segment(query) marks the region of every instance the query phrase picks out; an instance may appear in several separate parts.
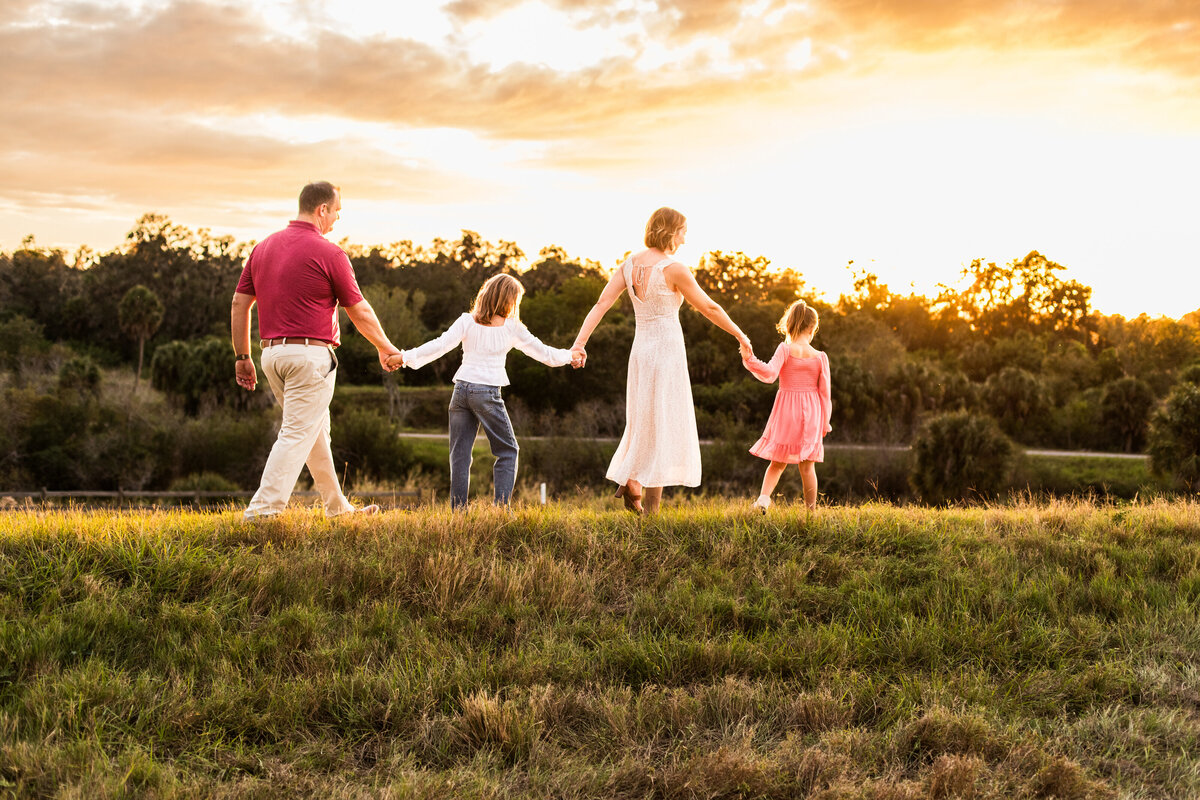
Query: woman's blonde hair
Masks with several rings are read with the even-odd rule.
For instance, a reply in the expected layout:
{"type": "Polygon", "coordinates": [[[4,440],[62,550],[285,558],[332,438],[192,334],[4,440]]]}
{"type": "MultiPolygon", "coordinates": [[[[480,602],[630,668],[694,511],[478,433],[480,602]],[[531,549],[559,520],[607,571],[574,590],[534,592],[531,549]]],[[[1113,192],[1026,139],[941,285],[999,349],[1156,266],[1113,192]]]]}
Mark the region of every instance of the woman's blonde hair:
{"type": "Polygon", "coordinates": [[[778,331],[790,340],[796,339],[803,333],[811,329],[814,336],[819,328],[819,321],[817,311],[803,300],[796,300],[787,308],[777,324],[778,331]]]}
{"type": "Polygon", "coordinates": [[[686,222],[684,215],[670,207],[662,207],[653,212],[646,225],[644,240],[646,247],[659,249],[665,252],[669,250],[675,237],[684,226],[686,222]]]}
{"type": "Polygon", "coordinates": [[[492,318],[496,316],[518,318],[520,302],[525,290],[522,284],[514,277],[508,274],[502,273],[489,278],[481,287],[472,306],[471,313],[476,322],[486,325],[491,323],[492,318]]]}

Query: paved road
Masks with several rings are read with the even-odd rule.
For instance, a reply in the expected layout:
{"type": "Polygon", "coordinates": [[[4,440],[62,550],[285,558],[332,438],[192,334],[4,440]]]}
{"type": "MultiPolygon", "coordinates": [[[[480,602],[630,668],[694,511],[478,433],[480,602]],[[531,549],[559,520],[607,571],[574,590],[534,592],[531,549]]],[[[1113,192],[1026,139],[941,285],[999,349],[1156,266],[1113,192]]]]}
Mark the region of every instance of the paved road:
{"type": "MultiPolygon", "coordinates": [[[[1025,453],[1031,456],[1147,460],[1148,456],[1144,454],[1135,454],[1089,451],[1076,451],[1037,449],[1026,449],[1025,453]]],[[[911,448],[904,445],[882,445],[839,443],[826,443],[825,448],[831,450],[876,450],[905,451],[911,448]]],[[[400,438],[447,440],[448,433],[434,433],[404,432],[399,434],[400,438]]],[[[620,439],[616,437],[591,437],[590,441],[615,443],[620,439]]],[[[521,440],[536,441],[562,437],[520,436],[521,440]]],[[[712,445],[714,440],[701,440],[701,445],[712,445]]],[[[487,440],[481,431],[477,440],[487,440]]]]}

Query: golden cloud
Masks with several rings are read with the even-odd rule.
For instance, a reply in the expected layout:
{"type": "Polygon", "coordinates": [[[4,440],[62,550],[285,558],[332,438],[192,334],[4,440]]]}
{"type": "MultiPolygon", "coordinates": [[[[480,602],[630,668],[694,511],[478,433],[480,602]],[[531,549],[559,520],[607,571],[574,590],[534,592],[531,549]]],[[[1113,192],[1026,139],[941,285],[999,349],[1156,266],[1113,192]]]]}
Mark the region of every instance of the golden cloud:
{"type": "MultiPolygon", "coordinates": [[[[19,68],[5,76],[0,162],[8,186],[29,185],[43,192],[93,194],[118,186],[130,197],[161,190],[163,172],[175,176],[172,192],[199,197],[217,192],[243,192],[278,179],[290,187],[299,173],[309,178],[313,164],[337,163],[342,171],[359,175],[367,191],[421,196],[452,181],[468,192],[470,183],[362,142],[294,143],[251,129],[216,131],[193,120],[269,113],[301,120],[319,116],[381,123],[401,129],[449,127],[469,130],[486,139],[519,139],[546,142],[544,165],[592,172],[647,161],[662,131],[689,138],[697,128],[754,103],[801,105],[825,91],[814,87],[888,74],[893,56],[924,57],[933,53],[940,68],[952,63],[947,54],[977,51],[1019,62],[1029,53],[1062,50],[1068,58],[1174,75],[1173,92],[1195,96],[1200,4],[1159,0],[1137,3],[1102,0],[1059,3],[911,0],[798,4],[775,0],[760,4],[761,16],[745,16],[741,0],[661,0],[645,18],[635,54],[569,73],[519,63],[494,71],[474,61],[462,46],[377,37],[360,40],[317,25],[308,37],[280,35],[255,14],[252,7],[183,0],[136,14],[119,6],[62,5],[53,24],[39,24],[40,4],[22,0],[0,31],[0,47],[19,68]],[[704,36],[728,44],[728,62],[718,71],[705,50],[648,72],[637,67],[637,57],[654,48],[685,45],[704,36]],[[788,52],[805,39],[811,42],[814,63],[802,70],[784,68],[788,52]]],[[[627,21],[634,12],[592,0],[548,0],[584,26],[627,21]]],[[[490,18],[522,0],[457,0],[446,8],[460,22],[490,18]]],[[[310,8],[309,17],[329,21],[310,8]]]]}

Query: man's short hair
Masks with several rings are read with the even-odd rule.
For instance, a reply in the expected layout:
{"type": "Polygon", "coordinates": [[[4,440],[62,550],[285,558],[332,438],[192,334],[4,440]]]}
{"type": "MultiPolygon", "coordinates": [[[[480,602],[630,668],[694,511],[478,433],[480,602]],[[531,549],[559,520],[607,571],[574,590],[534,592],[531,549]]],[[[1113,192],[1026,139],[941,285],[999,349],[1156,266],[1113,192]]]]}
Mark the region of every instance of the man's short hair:
{"type": "Polygon", "coordinates": [[[299,197],[299,212],[305,214],[313,214],[323,204],[332,204],[341,188],[326,181],[308,183],[302,190],[299,197]]]}

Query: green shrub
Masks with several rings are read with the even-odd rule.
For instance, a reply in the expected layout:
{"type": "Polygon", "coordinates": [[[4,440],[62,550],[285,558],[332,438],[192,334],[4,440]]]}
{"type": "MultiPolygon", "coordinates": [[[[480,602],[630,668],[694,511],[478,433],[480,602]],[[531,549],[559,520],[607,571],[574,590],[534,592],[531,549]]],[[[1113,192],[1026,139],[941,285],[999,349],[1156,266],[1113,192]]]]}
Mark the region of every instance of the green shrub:
{"type": "Polygon", "coordinates": [[[76,356],[63,363],[59,370],[58,377],[58,386],[60,393],[74,394],[81,399],[90,398],[94,399],[100,397],[102,376],[98,366],[89,356],[76,356]]]}
{"type": "MultiPolygon", "coordinates": [[[[448,406],[454,386],[401,386],[396,389],[395,403],[398,423],[411,428],[431,428],[445,431],[448,424],[448,406]]],[[[339,383],[330,406],[334,418],[351,410],[369,410],[386,417],[389,409],[388,390],[380,383],[369,386],[343,385],[339,383]]]]}
{"type": "Polygon", "coordinates": [[[729,424],[756,426],[765,424],[773,405],[776,389],[775,385],[763,383],[751,377],[746,377],[713,386],[700,384],[693,386],[693,396],[700,436],[722,436],[729,424]]]}
{"type": "Polygon", "coordinates": [[[1138,451],[1143,447],[1149,414],[1155,405],[1155,397],[1150,387],[1146,382],[1134,377],[1122,377],[1106,385],[1101,399],[1102,422],[1109,442],[1127,453],[1138,451]]]}
{"type": "Polygon", "coordinates": [[[1186,382],[1177,385],[1168,397],[1166,403],[1154,416],[1150,428],[1148,449],[1155,472],[1173,476],[1178,483],[1194,491],[1200,491],[1200,385],[1186,382]]]}
{"type": "Polygon", "coordinates": [[[747,494],[753,491],[757,494],[767,462],[749,453],[749,449],[758,439],[761,434],[761,427],[726,423],[713,437],[713,443],[702,448],[702,488],[705,492],[720,494],[747,494]]]}
{"type": "Polygon", "coordinates": [[[168,400],[192,416],[222,406],[242,410],[254,407],[262,407],[270,403],[271,392],[264,376],[259,372],[260,385],[258,391],[248,392],[238,387],[235,381],[228,340],[218,337],[208,337],[191,341],[173,341],[157,347],[151,360],[151,386],[167,395],[168,400]]]}
{"type": "Polygon", "coordinates": [[[1024,442],[1039,441],[1043,426],[1042,422],[1048,415],[1049,405],[1041,379],[1028,371],[1012,365],[988,377],[984,389],[984,399],[987,409],[998,422],[1004,433],[1024,442]]]}
{"type": "Polygon", "coordinates": [[[559,494],[573,491],[578,488],[599,490],[611,485],[604,477],[615,448],[613,443],[588,439],[566,438],[548,438],[520,441],[519,478],[525,483],[546,483],[549,492],[559,494]]]}
{"type": "MultiPolygon", "coordinates": [[[[904,449],[884,447],[876,448],[831,448],[826,446],[824,463],[816,465],[819,491],[823,501],[849,503],[870,500],[905,502],[912,499],[912,491],[909,483],[910,453],[904,449]]],[[[797,470],[788,470],[783,480],[793,480],[799,493],[800,479],[797,470]]]]}
{"type": "Polygon", "coordinates": [[[342,472],[348,486],[366,480],[392,482],[402,480],[415,463],[411,447],[397,437],[398,429],[382,415],[370,411],[354,409],[343,413],[333,418],[331,437],[334,461],[342,472]]]}
{"type": "Polygon", "coordinates": [[[218,473],[210,472],[202,472],[198,473],[191,473],[172,482],[169,487],[169,491],[192,491],[213,492],[224,491],[235,492],[241,488],[218,473]]]}
{"type": "Polygon", "coordinates": [[[219,474],[236,486],[246,488],[257,486],[267,457],[276,437],[278,424],[276,414],[269,412],[247,412],[240,414],[223,411],[199,418],[187,420],[180,429],[175,469],[176,476],[207,472],[219,474]]]}
{"type": "Polygon", "coordinates": [[[926,423],[914,442],[910,484],[925,502],[940,504],[950,501],[992,497],[1007,487],[1013,462],[1014,448],[1012,442],[1004,435],[991,417],[965,412],[957,412],[933,417],[926,423]]]}

